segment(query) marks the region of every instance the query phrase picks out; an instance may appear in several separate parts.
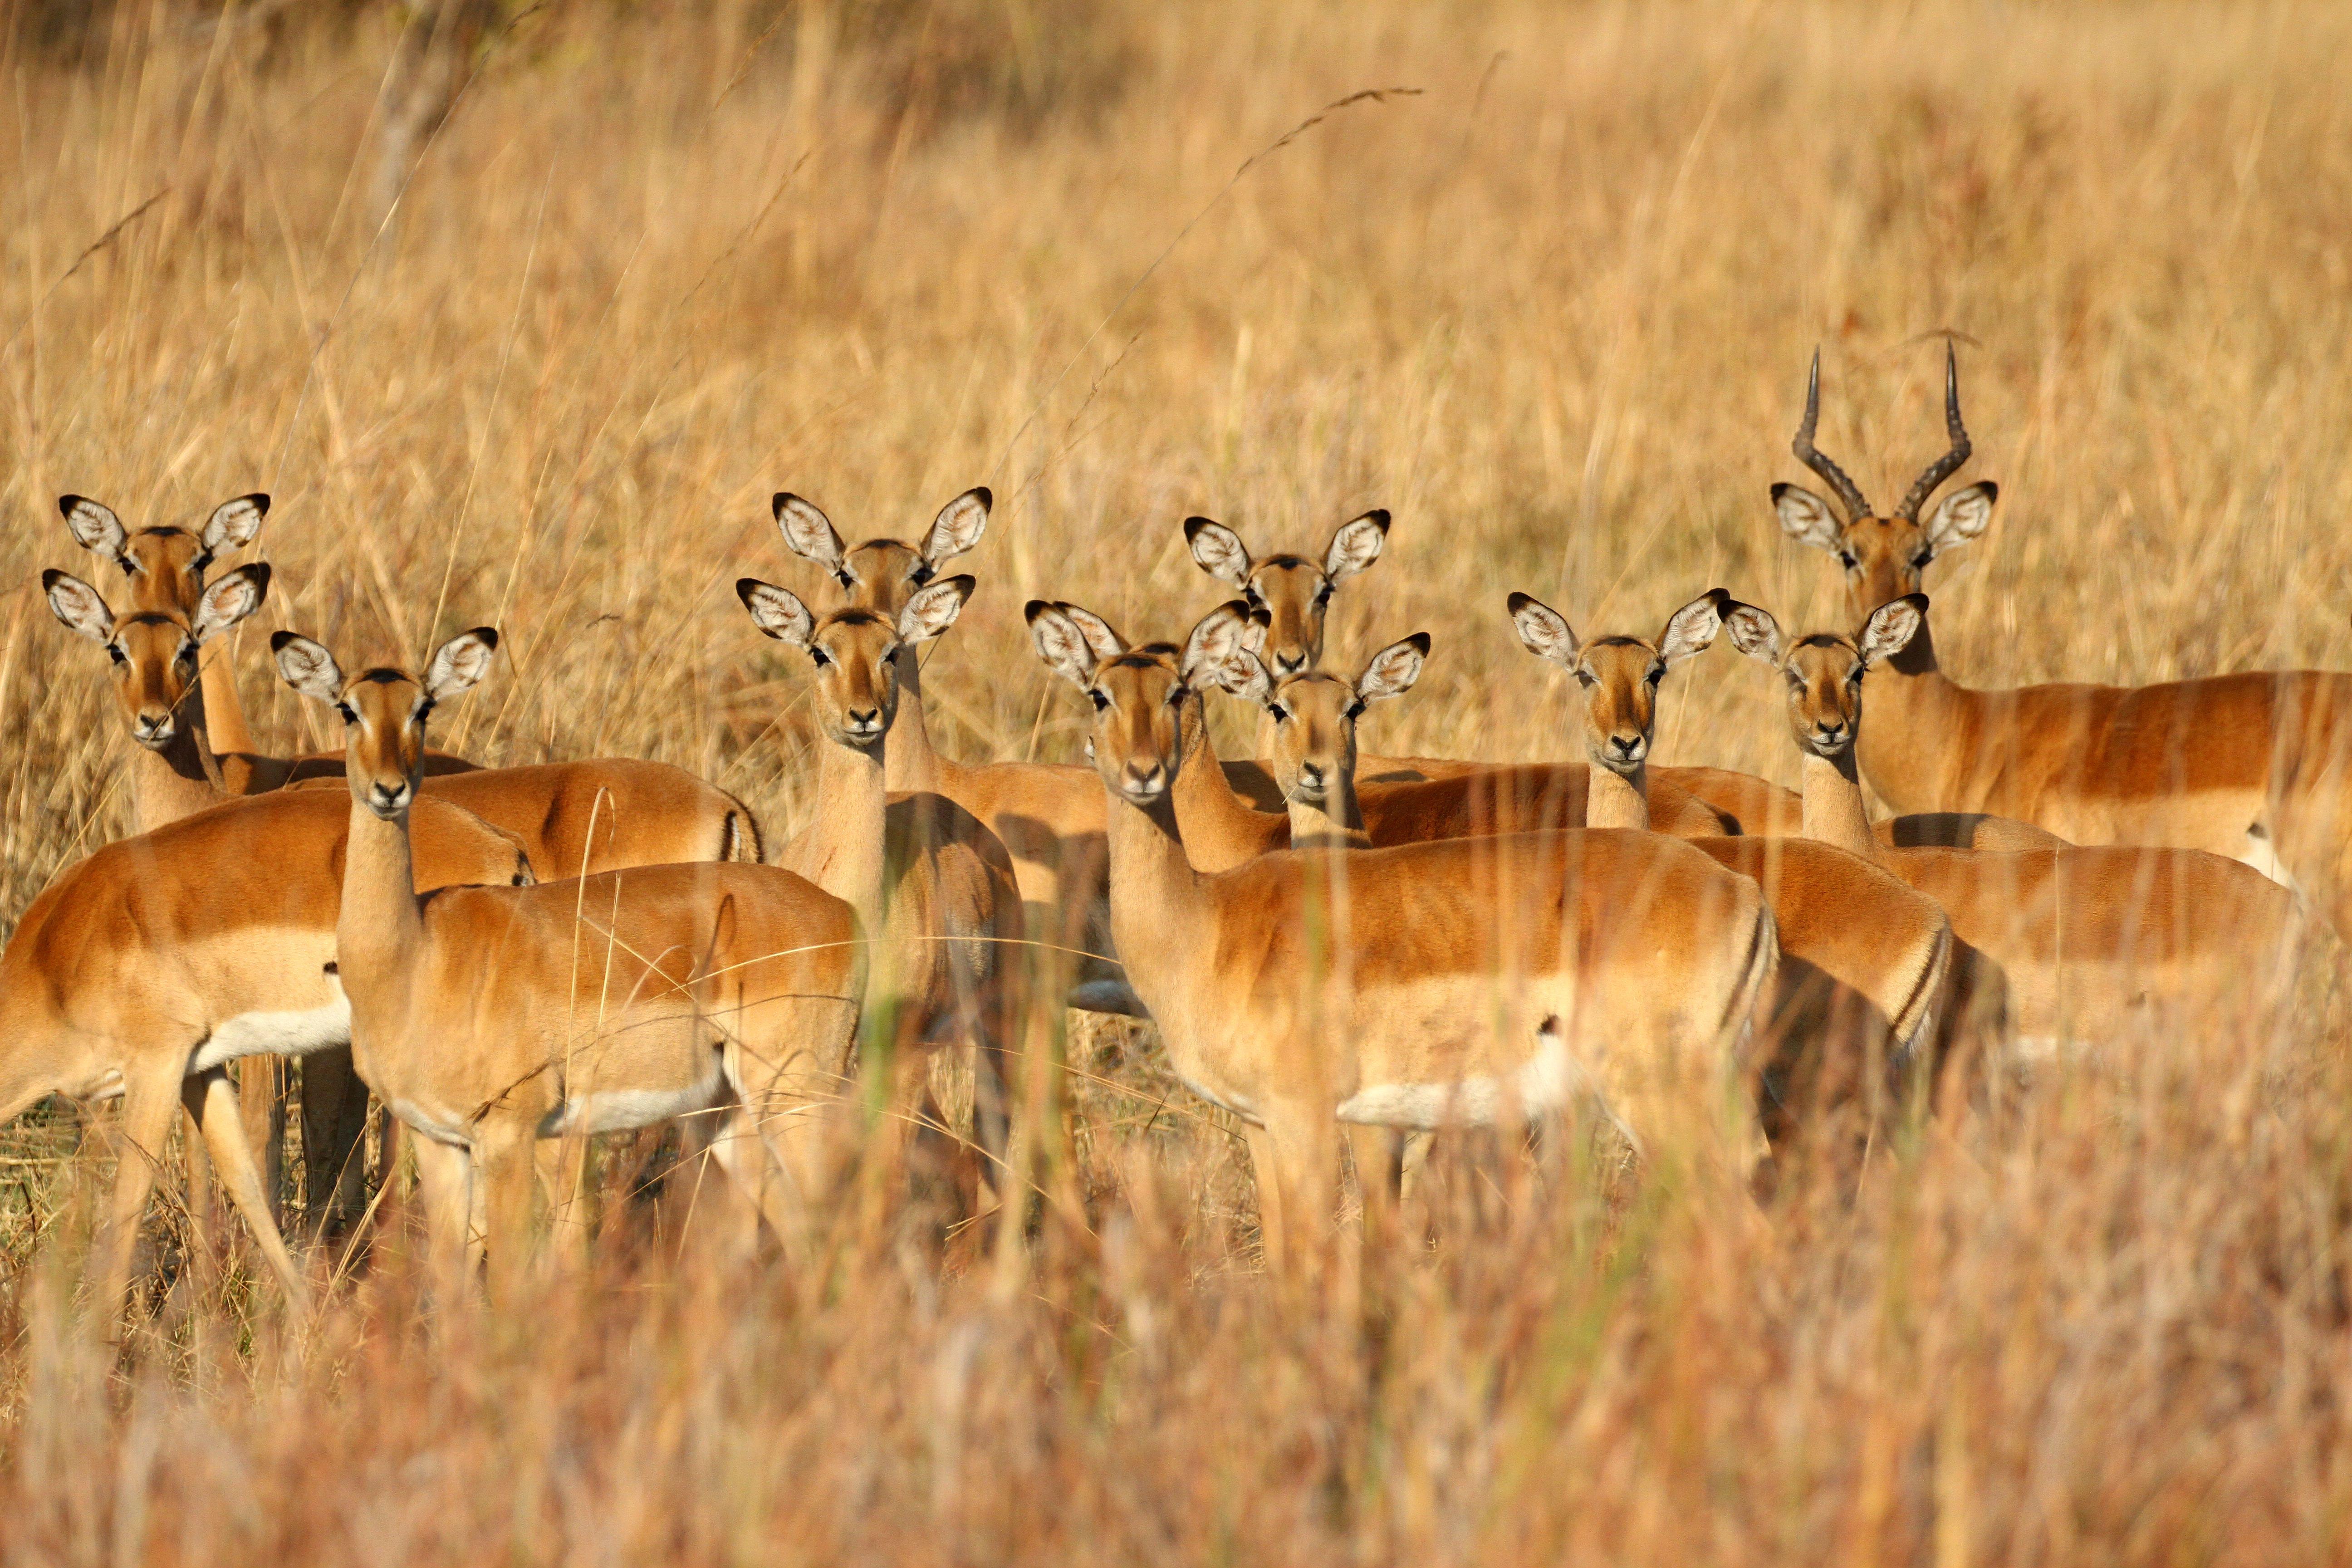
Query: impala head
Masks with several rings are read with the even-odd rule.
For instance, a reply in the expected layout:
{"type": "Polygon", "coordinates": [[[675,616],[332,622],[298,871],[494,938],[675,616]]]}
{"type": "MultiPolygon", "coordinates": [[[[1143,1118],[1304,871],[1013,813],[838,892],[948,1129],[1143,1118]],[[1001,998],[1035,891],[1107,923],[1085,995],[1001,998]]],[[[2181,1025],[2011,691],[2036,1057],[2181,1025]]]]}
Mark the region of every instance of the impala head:
{"type": "Polygon", "coordinates": [[[179,733],[179,710],[198,681],[198,647],[252,614],[264,602],[272,572],[267,563],[253,563],[227,574],[195,595],[193,613],[170,606],[115,616],[95,587],[60,570],[44,571],[42,581],[49,606],[63,625],[105,647],[112,661],[116,693],[138,743],[160,751],[179,733]]]}
{"type": "Polygon", "coordinates": [[[986,528],[993,500],[990,489],[979,486],[958,496],[939,513],[919,546],[887,538],[871,540],[852,549],[845,546],[825,515],[813,504],[786,491],[773,497],[774,514],[787,547],[825,569],[832,584],[823,599],[827,608],[855,605],[895,622],[915,592],[933,581],[945,563],[976,546],[986,528]]]}
{"type": "Polygon", "coordinates": [[[1979,536],[1989,523],[1998,491],[1993,482],[1981,481],[1948,495],[1922,522],[1919,511],[1936,489],[1967,460],[1972,449],[1958,408],[1956,360],[1948,343],[1946,414],[1950,449],[1925,469],[1889,515],[1878,515],[1854,482],[1834,462],[1813,447],[1819,401],[1819,353],[1814,355],[1803,419],[1792,445],[1793,453],[1829,485],[1843,510],[1843,521],[1828,501],[1800,486],[1777,482],[1770,492],[1781,526],[1790,537],[1829,552],[1843,568],[1852,604],[1859,613],[1920,589],[1925,567],[1937,557],[1979,536]]]}
{"type": "Polygon", "coordinates": [[[914,591],[894,620],[857,605],[838,608],[819,618],[791,592],[751,578],[740,579],[735,587],[753,621],[765,635],[806,652],[815,668],[818,721],[834,742],[861,750],[880,744],[895,720],[899,698],[897,651],[938,637],[952,626],[976,584],[972,576],[961,575],[930,582],[914,591]]]}
{"type": "Polygon", "coordinates": [[[1592,764],[1629,775],[1645,763],[1655,725],[1657,691],[1670,668],[1709,647],[1721,625],[1722,606],[1735,602],[1719,587],[1675,611],[1655,640],[1629,636],[1608,636],[1580,643],[1562,616],[1528,595],[1514,592],[1507,602],[1518,637],[1530,652],[1562,665],[1575,676],[1583,696],[1586,750],[1592,764]]]}
{"type": "Polygon", "coordinates": [[[1034,647],[1046,666],[1086,693],[1096,710],[1088,746],[1095,766],[1108,785],[1135,805],[1149,808],[1168,796],[1181,762],[1180,720],[1182,703],[1195,694],[1180,669],[1178,647],[1164,642],[1131,647],[1100,617],[1075,605],[1032,600],[1024,608],[1034,647]]]}
{"type": "Polygon", "coordinates": [[[73,537],[82,547],[114,563],[129,580],[132,611],[176,610],[193,620],[206,571],[220,554],[249,544],[256,539],[271,503],[268,493],[254,493],[231,500],[215,509],[200,531],[163,525],[130,533],[113,511],[96,500],[70,494],[58,497],[58,507],[73,537]]]}
{"type": "Polygon", "coordinates": [[[1385,510],[1374,510],[1340,526],[1332,536],[1321,563],[1296,554],[1277,554],[1255,561],[1233,530],[1202,516],[1187,519],[1183,528],[1194,559],[1202,569],[1244,594],[1247,605],[1265,613],[1265,663],[1276,680],[1313,668],[1321,657],[1328,606],[1339,584],[1379,560],[1391,519],[1385,510]]]}
{"type": "Polygon", "coordinates": [[[1354,680],[1312,669],[1277,681],[1254,649],[1241,645],[1223,658],[1217,679],[1234,695],[1260,703],[1275,723],[1271,766],[1286,798],[1318,807],[1352,784],[1357,762],[1356,722],[1370,702],[1403,695],[1420,678],[1431,644],[1429,633],[1419,633],[1377,651],[1354,680]]]}
{"type": "Polygon", "coordinates": [[[392,819],[404,813],[415,798],[425,759],[426,722],[436,704],[468,691],[487,674],[499,643],[499,632],[487,626],[458,634],[436,649],[421,678],[394,667],[373,667],[347,681],[331,652],[320,644],[287,630],[276,633],[270,641],[280,677],[298,692],[332,707],[346,724],[347,781],[353,797],[381,818],[392,819]]]}
{"type": "Polygon", "coordinates": [[[1786,641],[1773,617],[1763,609],[1727,599],[1722,616],[1733,647],[1779,670],[1785,680],[1791,727],[1801,750],[1832,761],[1852,749],[1859,734],[1864,675],[1908,645],[1923,625],[1928,603],[1924,595],[1912,594],[1885,603],[1872,613],[1857,634],[1814,633],[1786,641]]]}

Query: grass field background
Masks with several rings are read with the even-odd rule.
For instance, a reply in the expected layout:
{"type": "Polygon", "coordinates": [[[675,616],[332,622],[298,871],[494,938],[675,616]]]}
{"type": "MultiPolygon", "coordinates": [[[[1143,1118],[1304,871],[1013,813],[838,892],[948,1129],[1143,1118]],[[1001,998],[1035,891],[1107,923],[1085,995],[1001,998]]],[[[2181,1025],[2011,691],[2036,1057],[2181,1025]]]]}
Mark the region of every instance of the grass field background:
{"type": "MultiPolygon", "coordinates": [[[[435,737],[488,763],[620,753],[677,762],[745,797],[780,839],[814,783],[803,671],[752,629],[729,586],[743,574],[807,587],[768,517],[773,489],[814,499],[849,538],[916,533],[960,489],[995,489],[973,603],[926,668],[935,736],[962,757],[1076,760],[1082,705],[1028,651],[1024,600],[1075,599],[1137,637],[1178,636],[1223,595],[1185,554],[1180,520],[1205,512],[1263,550],[1312,550],[1367,507],[1393,511],[1389,555],[1339,595],[1326,657],[1339,666],[1419,628],[1436,639],[1422,685],[1365,721],[1368,748],[1509,759],[1568,755],[1566,682],[1518,649],[1501,604],[1524,588],[1590,631],[1642,630],[1717,583],[1807,629],[1843,618],[1832,568],[1781,537],[1769,511],[1815,345],[1823,353],[1822,444],[1884,505],[1939,450],[1942,334],[1957,334],[1975,463],[2002,491],[1991,532],[1929,574],[1945,666],[1977,685],[2352,663],[2352,13],[2327,4],[1114,5],[1072,0],[509,6],[488,13],[447,116],[388,164],[399,17],[367,6],[212,10],[127,0],[85,24],[67,5],[6,8],[0,237],[0,921],[83,852],[124,830],[125,736],[96,653],[50,619],[38,569],[95,573],[54,511],[61,490],[104,499],[137,527],[267,489],[270,603],[236,638],[245,706],[264,743],[315,749],[334,738],[266,668],[267,632],[292,626],[352,657],[404,656],[482,621],[506,633],[499,672],[435,737]]],[[[120,1355],[78,1338],[66,1302],[100,1153],[55,1115],[0,1131],[0,1562],[1193,1562],[2258,1563],[2340,1555],[2352,1531],[2347,1081],[2331,1040],[2170,1039],[1874,1147],[1863,1180],[1793,1179],[1763,1234],[1663,1191],[1459,1192],[1450,1240],[1381,1281],[1373,1326],[1276,1292],[1255,1273],[1245,1161],[1218,1121],[1167,1079],[1148,1033],[1106,1026],[1074,1040],[1088,1221],[1047,1227],[1021,1279],[942,1268],[898,1226],[846,1226],[821,1280],[677,1249],[666,1222],[621,1215],[588,1279],[504,1319],[437,1321],[395,1257],[341,1289],[314,1341],[293,1342],[244,1268],[184,1270],[120,1355]]],[[[1796,776],[1770,675],[1721,649],[1669,682],[1659,755],[1796,776]]]]}

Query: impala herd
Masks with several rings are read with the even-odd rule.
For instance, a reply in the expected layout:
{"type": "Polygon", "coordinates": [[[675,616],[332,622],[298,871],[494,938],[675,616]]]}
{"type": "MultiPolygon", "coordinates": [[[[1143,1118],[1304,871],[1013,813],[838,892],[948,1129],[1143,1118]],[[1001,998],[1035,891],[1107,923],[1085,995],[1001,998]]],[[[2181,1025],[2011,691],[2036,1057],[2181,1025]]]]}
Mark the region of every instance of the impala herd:
{"type": "Polygon", "coordinates": [[[95,500],[61,498],[68,530],[121,574],[116,602],[62,570],[42,576],[56,617],[104,649],[132,741],[129,794],[138,831],[62,871],[22,915],[0,961],[0,1121],[49,1095],[123,1100],[121,1162],[90,1267],[99,1302],[118,1308],[176,1103],[299,1313],[312,1292],[276,1223],[279,1116],[270,1058],[303,1058],[303,1146],[313,1216],[355,1205],[369,1090],[405,1131],[436,1258],[457,1280],[487,1256],[494,1295],[533,1254],[538,1209],[571,1203],[586,1136],[687,1119],[688,1136],[793,1254],[841,1173],[831,1162],[867,1068],[897,1113],[869,1118],[870,1136],[916,1121],[933,1051],[970,1054],[978,1161],[1003,1215],[1025,1210],[1019,1124],[1052,1103],[1030,1000],[1150,1016],[1183,1083],[1244,1127],[1271,1265],[1318,1257],[1351,1159],[1368,1219],[1383,1213],[1428,1135],[1585,1110],[1744,1205],[1748,1175],[1827,1103],[1915,1065],[2030,1060],[2279,1005],[2309,925],[2352,932],[2352,675],[2259,671],[2147,687],[1964,688],[1939,668],[1921,573],[1989,525],[1996,488],[1972,483],[1921,511],[1970,454],[1948,356],[1948,450],[1884,516],[1815,445],[1818,355],[1793,451],[1834,494],[1772,487],[1783,531],[1835,556],[1845,577],[1849,628],[1798,635],[1717,588],[1644,631],[1591,634],[1525,593],[1507,604],[1519,642],[1574,681],[1580,728],[1552,763],[1360,754],[1357,724],[1371,703],[1405,700],[1431,650],[1423,633],[1327,668],[1324,627],[1333,596],[1381,557],[1391,520],[1377,510],[1340,526],[1321,556],[1255,555],[1234,531],[1202,517],[1184,524],[1193,559],[1239,596],[1144,642],[1074,603],[1027,605],[1036,655],[1091,705],[1090,766],[957,763],[932,749],[918,651],[952,627],[976,584],[943,569],[982,541],[991,494],[958,496],[920,539],[847,545],[816,506],[782,493],[774,510],[786,547],[821,570],[797,590],[745,578],[737,591],[758,630],[807,658],[819,732],[814,806],[798,836],[769,846],[741,802],[676,767],[618,758],[494,770],[426,749],[432,714],[492,670],[499,635],[483,626],[447,639],[421,668],[344,668],[324,646],[286,631],[271,639],[278,676],[343,721],[341,757],[260,753],[217,639],[265,602],[270,568],[208,569],[259,535],[268,498],[232,500],[198,529],[130,529],[95,500]],[[1721,638],[1782,678],[1802,793],[1722,769],[1651,765],[1659,689],[1721,638]],[[1222,693],[1259,710],[1255,757],[1221,761],[1203,706],[1222,693]],[[1863,779],[1900,816],[1873,822],[1863,779]]]}

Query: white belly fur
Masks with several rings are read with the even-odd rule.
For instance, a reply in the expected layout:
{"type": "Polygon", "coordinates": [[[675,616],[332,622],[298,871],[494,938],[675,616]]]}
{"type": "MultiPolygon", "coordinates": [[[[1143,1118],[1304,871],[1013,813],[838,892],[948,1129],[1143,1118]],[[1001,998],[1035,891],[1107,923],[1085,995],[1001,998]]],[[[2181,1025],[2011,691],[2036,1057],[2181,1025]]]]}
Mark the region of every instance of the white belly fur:
{"type": "Polygon", "coordinates": [[[723,1078],[715,1073],[707,1082],[665,1089],[619,1089],[591,1093],[565,1103],[542,1121],[538,1135],[543,1138],[575,1136],[630,1130],[651,1125],[682,1115],[708,1110],[719,1103],[724,1085],[723,1078]]]}
{"type": "Polygon", "coordinates": [[[1338,1107],[1337,1115],[1343,1121],[1427,1131],[1453,1127],[1495,1125],[1507,1113],[1523,1120],[1559,1109],[1581,1089],[1589,1091],[1589,1076],[1574,1062],[1555,1019],[1538,1031],[1538,1048],[1528,1061],[1506,1076],[1479,1075],[1452,1083],[1367,1085],[1338,1107]]]}
{"type": "Polygon", "coordinates": [[[347,999],[340,997],[315,1009],[287,1012],[251,1012],[222,1020],[192,1055],[189,1072],[200,1072],[243,1057],[259,1054],[299,1056],[351,1043],[351,1009],[347,999]]]}

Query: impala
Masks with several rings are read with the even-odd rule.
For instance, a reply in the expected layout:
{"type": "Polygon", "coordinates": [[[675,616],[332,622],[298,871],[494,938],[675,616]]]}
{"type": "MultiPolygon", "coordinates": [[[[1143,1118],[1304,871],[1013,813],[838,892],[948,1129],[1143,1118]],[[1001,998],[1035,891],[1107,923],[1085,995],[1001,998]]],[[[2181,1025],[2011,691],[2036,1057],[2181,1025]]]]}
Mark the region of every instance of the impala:
{"type": "MultiPolygon", "coordinates": [[[[856,910],[793,872],[761,865],[696,863],[645,867],[531,887],[451,889],[423,898],[412,887],[411,809],[418,804],[426,721],[435,706],[469,690],[485,674],[498,647],[496,631],[478,627],[444,642],[421,676],[377,667],[347,680],[326,647],[286,631],[271,638],[280,677],[345,721],[349,837],[335,940],[359,1073],[417,1138],[418,1169],[439,1257],[446,1268],[467,1231],[474,1182],[480,1182],[492,1272],[510,1280],[527,1255],[536,1141],[649,1126],[686,1113],[719,1110],[748,1122],[749,1140],[721,1132],[724,1147],[767,1168],[782,1161],[795,1106],[835,1095],[850,1067],[866,960],[856,910]]],[[[776,1182],[751,1182],[761,1210],[788,1240],[795,1228],[776,1182]]]]}
{"type": "MultiPolygon", "coordinates": [[[[344,802],[323,792],[289,792],[225,805],[106,846],[58,875],[24,913],[0,958],[0,1123],[52,1092],[84,1100],[121,1097],[123,1149],[90,1268],[107,1311],[120,1309],[139,1220],[145,1209],[175,1105],[184,1105],[202,1132],[222,1186],[247,1224],[296,1311],[307,1310],[310,1293],[282,1241],[240,1120],[227,1066],[257,1053],[307,1055],[349,1047],[351,1011],[337,978],[336,922],[349,816],[344,802]]],[[[416,809],[414,890],[469,882],[528,882],[529,866],[516,841],[458,807],[426,799],[416,809]]]]}
{"type": "MultiPolygon", "coordinates": [[[[270,496],[257,491],[217,506],[201,530],[194,532],[177,526],[152,526],[131,533],[112,510],[94,500],[68,493],[57,501],[71,536],[85,549],[115,563],[130,585],[133,612],[174,608],[190,614],[204,585],[205,573],[221,554],[251,544],[270,508],[270,496]]],[[[204,660],[200,679],[213,737],[222,752],[243,753],[255,751],[236,685],[234,668],[225,650],[216,649],[204,660]]]]}
{"type": "MultiPolygon", "coordinates": [[[[2029,823],[2080,845],[2138,844],[2210,851],[2309,886],[2330,901],[2339,931],[2352,934],[2352,881],[2346,873],[2347,752],[2352,751],[2352,676],[2310,671],[2243,672],[2129,689],[2074,683],[1987,690],[1962,687],[1942,673],[1926,617],[1914,617],[1914,637],[1879,660],[1870,736],[1858,749],[1863,774],[1894,810],[1982,813],[2029,823]]],[[[1948,346],[1946,411],[1949,449],[1922,472],[1890,514],[1880,516],[1854,482],[1813,444],[1819,407],[1819,353],[1809,378],[1805,412],[1791,450],[1833,490],[1843,518],[1822,498],[1794,484],[1774,484],[1771,500],[1784,531],[1832,555],[1843,569],[1852,622],[1921,588],[1924,571],[1935,560],[1982,534],[1999,493],[1991,482],[1976,482],[1946,496],[1922,521],[1921,508],[1972,455],[1958,401],[1956,359],[1948,346]]]]}
{"type": "MultiPolygon", "coordinates": [[[[1422,757],[1367,756],[1360,759],[1358,791],[1374,842],[1411,842],[1424,837],[1575,826],[1582,821],[1583,764],[1502,764],[1422,757]],[[1464,778],[1485,781],[1476,786],[1427,787],[1464,778]],[[1434,831],[1439,819],[1454,825],[1447,833],[1434,831]],[[1393,816],[1397,826],[1384,832],[1382,823],[1393,816]]],[[[1261,658],[1275,680],[1315,668],[1321,657],[1328,611],[1339,584],[1378,562],[1391,521],[1386,510],[1375,510],[1342,526],[1332,537],[1320,569],[1301,555],[1279,554],[1255,561],[1234,531],[1204,517],[1188,518],[1183,528],[1195,562],[1212,575],[1244,591],[1252,618],[1264,628],[1261,658]]],[[[1801,813],[1794,795],[1764,780],[1722,768],[1679,767],[1656,769],[1662,829],[1680,834],[1794,833],[1801,813]],[[1685,795],[1702,803],[1696,811],[1686,810],[1685,795]]],[[[1270,811],[1286,810],[1286,796],[1269,772],[1228,763],[1236,787],[1270,811]]],[[[1260,727],[1257,750],[1270,755],[1276,743],[1277,724],[1269,718],[1260,727]]]]}
{"type": "MultiPolygon", "coordinates": [[[[228,800],[341,773],[341,760],[219,754],[210,742],[207,695],[195,678],[201,650],[263,605],[272,575],[265,563],[240,567],[183,599],[190,574],[167,574],[159,569],[135,579],[149,607],[117,616],[91,585],[58,570],[42,574],[47,603],[64,626],[106,648],[112,662],[116,694],[138,747],[132,755],[134,817],[151,828],[228,800]]],[[[518,836],[537,868],[552,878],[636,865],[761,857],[756,822],[740,802],[680,769],[655,763],[618,759],[478,772],[459,759],[428,755],[425,767],[468,770],[434,773],[431,792],[518,836]]],[[[310,1213],[356,1212],[362,1172],[353,1153],[365,1127],[365,1100],[343,1053],[331,1050],[305,1060],[303,1087],[304,1147],[320,1156],[305,1163],[310,1213]]],[[[276,1121],[267,1108],[275,1085],[247,1078],[248,1136],[277,1165],[276,1121]]]]}
{"type": "Polygon", "coordinates": [[[1285,851],[1210,876],[1191,867],[1170,796],[1183,770],[1182,710],[1198,703],[1171,645],[1149,645],[1100,658],[1079,624],[1051,604],[1033,602],[1026,610],[1039,656],[1094,703],[1093,757],[1106,801],[1113,934],[1184,1082],[1244,1121],[1257,1177],[1266,1250],[1273,1264],[1317,1250],[1336,1194],[1339,1124],[1423,1131],[1541,1116],[1572,1100],[1601,1100],[1642,1144],[1687,1137],[1709,1169],[1732,1163],[1729,1101],[1748,1020],[1777,959],[1771,918],[1753,886],[1671,838],[1605,831],[1515,836],[1364,851],[1343,858],[1285,851]]]}
{"type": "MultiPolygon", "coordinates": [[[[1862,1061],[1904,1062],[1929,1042],[1939,1017],[1976,1016],[1973,1000],[1950,995],[1952,931],[1938,906],[1872,863],[1836,847],[1801,837],[1722,837],[1691,841],[1720,864],[1758,882],[1775,916],[1784,956],[1770,1016],[1777,1023],[1767,1084],[1784,1111],[1790,1107],[1790,1084],[1848,1072],[1862,1061]]],[[[1648,825],[1646,763],[1654,739],[1659,689],[1669,671],[1713,646],[1728,595],[1717,589],[1675,612],[1656,638],[1618,634],[1580,640],[1560,614],[1524,593],[1510,595],[1507,608],[1527,650],[1570,671],[1583,693],[1582,739],[1593,770],[1586,826],[1641,828],[1648,825]]],[[[1820,1095],[1801,1091],[1794,1099],[1818,1102],[1820,1095]]]]}
{"type": "Polygon", "coordinates": [[[1776,668],[1787,683],[1790,721],[1802,757],[1806,834],[1873,859],[1942,906],[1957,936],[1998,964],[2007,979],[2016,1029],[2037,1046],[2110,1036],[2129,1016],[2153,1006],[2214,1007],[2265,992],[2293,956],[2297,931],[2292,893],[2236,861],[2197,850],[2072,846],[2014,852],[1885,847],[1871,828],[1855,765],[1865,675],[1876,675],[1916,642],[1927,609],[1925,595],[1910,595],[1878,607],[1854,637],[1818,632],[1786,642],[1771,616],[1754,606],[1727,600],[1721,611],[1734,647],[1776,668]]]}
{"type": "MultiPolygon", "coordinates": [[[[819,727],[831,744],[823,748],[809,826],[782,846],[778,863],[851,904],[877,945],[869,961],[864,1008],[870,1040],[877,1022],[887,1023],[894,1068],[916,1065],[920,1045],[950,1039],[974,1053],[974,1130],[993,1184],[1002,1193],[1009,1084],[1004,1055],[1013,1047],[1024,935],[1022,902],[1008,853],[993,834],[956,803],[934,793],[891,795],[885,787],[888,742],[899,708],[898,654],[942,635],[953,623],[975,584],[969,575],[930,581],[915,592],[894,623],[871,610],[845,606],[819,618],[791,592],[746,577],[736,591],[761,632],[808,655],[814,666],[819,727]]],[[[913,1079],[901,1073],[898,1129],[914,1113],[913,1079]]]]}
{"type": "MultiPolygon", "coordinates": [[[[1099,786],[1082,767],[1026,763],[968,765],[939,754],[929,734],[919,662],[908,647],[897,656],[898,712],[886,762],[885,786],[893,793],[927,792],[952,800],[993,832],[1012,856],[1030,937],[1042,943],[1048,960],[1075,959],[1066,990],[1069,1006],[1139,1016],[1143,1010],[1119,969],[1109,934],[1102,797],[1099,786]]],[[[975,546],[987,527],[992,498],[984,487],[959,495],[939,513],[920,545],[881,537],[849,549],[818,507],[786,491],[773,497],[774,516],[787,548],[824,569],[831,586],[821,607],[856,606],[896,621],[915,592],[932,580],[944,563],[975,546]]]]}

